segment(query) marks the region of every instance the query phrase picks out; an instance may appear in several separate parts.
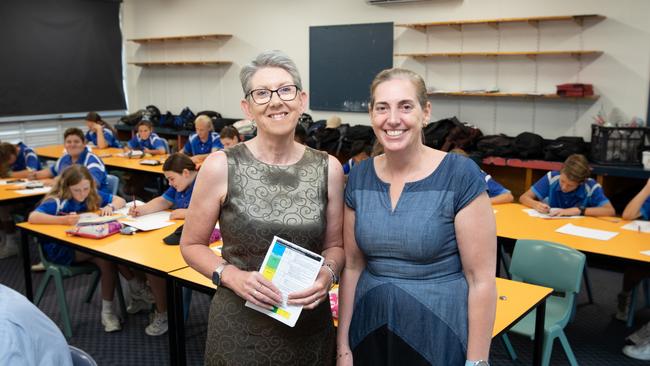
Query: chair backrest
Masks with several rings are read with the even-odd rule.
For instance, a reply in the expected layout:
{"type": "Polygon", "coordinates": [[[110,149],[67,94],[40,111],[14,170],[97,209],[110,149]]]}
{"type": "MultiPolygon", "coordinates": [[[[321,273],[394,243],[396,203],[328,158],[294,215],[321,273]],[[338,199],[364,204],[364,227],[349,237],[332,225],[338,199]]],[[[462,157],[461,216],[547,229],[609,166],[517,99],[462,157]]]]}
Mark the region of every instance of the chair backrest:
{"type": "Polygon", "coordinates": [[[510,269],[513,279],[552,288],[556,291],[568,294],[576,294],[580,290],[582,275],[585,263],[585,255],[577,250],[555,243],[538,240],[517,240],[511,262],[510,269]]]}
{"type": "Polygon", "coordinates": [[[71,353],[72,362],[73,366],[97,366],[96,361],[86,352],[78,348],[68,345],[71,353]]]}
{"type": "Polygon", "coordinates": [[[107,174],[106,181],[111,194],[116,195],[118,191],[119,185],[119,179],[116,175],[107,174]]]}

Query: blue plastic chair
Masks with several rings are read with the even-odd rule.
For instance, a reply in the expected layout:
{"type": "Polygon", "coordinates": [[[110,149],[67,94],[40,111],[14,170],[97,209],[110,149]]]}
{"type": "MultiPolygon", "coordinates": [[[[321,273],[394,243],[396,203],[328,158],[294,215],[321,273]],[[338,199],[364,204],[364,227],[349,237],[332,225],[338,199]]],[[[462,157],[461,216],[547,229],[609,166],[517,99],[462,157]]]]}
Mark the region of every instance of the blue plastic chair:
{"type": "Polygon", "coordinates": [[[86,352],[80,349],[70,345],[69,347],[71,354],[72,362],[73,366],[97,366],[96,361],[86,352]]]}
{"type": "MultiPolygon", "coordinates": [[[[542,365],[549,365],[554,339],[558,338],[571,365],[577,365],[577,361],[563,330],[570,320],[574,308],[576,295],[580,291],[585,261],[585,255],[577,250],[554,243],[538,240],[518,240],[514,250],[510,266],[510,270],[513,280],[554,288],[554,293],[546,301],[546,308],[542,354],[542,365]]],[[[510,331],[534,339],[535,317],[535,311],[532,311],[510,329],[510,331]]]]}
{"type": "Polygon", "coordinates": [[[116,176],[111,174],[107,174],[106,178],[107,184],[111,194],[113,195],[117,195],[119,186],[119,178],[116,176]]]}

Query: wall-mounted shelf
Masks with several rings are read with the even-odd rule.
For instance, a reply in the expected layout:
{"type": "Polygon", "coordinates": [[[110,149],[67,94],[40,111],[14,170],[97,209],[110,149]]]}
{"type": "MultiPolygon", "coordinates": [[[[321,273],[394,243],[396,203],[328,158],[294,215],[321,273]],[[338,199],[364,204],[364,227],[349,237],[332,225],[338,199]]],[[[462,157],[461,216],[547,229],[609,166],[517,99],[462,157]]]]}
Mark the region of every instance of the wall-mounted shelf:
{"type": "Polygon", "coordinates": [[[545,94],[523,93],[488,92],[429,92],[428,95],[435,97],[476,97],[499,98],[527,98],[534,99],[557,100],[589,100],[594,101],[600,97],[597,95],[582,97],[566,97],[555,94],[545,94]]]}
{"type": "Polygon", "coordinates": [[[230,34],[206,34],[204,35],[197,35],[177,36],[161,37],[147,38],[127,39],[129,41],[142,44],[146,43],[161,42],[188,41],[197,40],[215,40],[225,38],[230,38],[233,36],[230,34]]]}
{"type": "Polygon", "coordinates": [[[410,23],[395,24],[396,27],[404,27],[423,31],[430,27],[436,27],[445,26],[460,30],[463,25],[470,25],[485,24],[496,28],[500,23],[528,23],[534,26],[541,22],[560,21],[574,21],[580,25],[586,20],[602,20],[606,18],[605,16],[594,14],[584,14],[580,15],[554,16],[525,17],[515,18],[480,19],[472,20],[436,22],[410,23]]]}
{"type": "Polygon", "coordinates": [[[129,64],[141,67],[171,66],[216,66],[229,65],[233,63],[230,61],[159,61],[157,62],[129,62],[129,64]]]}
{"type": "Polygon", "coordinates": [[[593,50],[587,50],[583,51],[579,50],[566,50],[564,51],[529,51],[507,52],[452,52],[430,53],[397,53],[393,55],[396,56],[418,58],[452,57],[503,57],[524,56],[532,58],[539,56],[561,56],[565,55],[579,58],[583,56],[599,56],[604,52],[593,50]]]}

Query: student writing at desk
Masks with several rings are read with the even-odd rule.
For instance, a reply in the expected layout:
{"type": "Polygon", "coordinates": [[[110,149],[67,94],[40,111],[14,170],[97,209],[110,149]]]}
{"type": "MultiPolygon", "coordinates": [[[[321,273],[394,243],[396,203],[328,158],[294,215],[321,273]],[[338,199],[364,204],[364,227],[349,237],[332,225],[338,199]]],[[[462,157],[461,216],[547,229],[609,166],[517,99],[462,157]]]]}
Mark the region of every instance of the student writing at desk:
{"type": "Polygon", "coordinates": [[[110,147],[120,148],[122,147],[116,137],[117,131],[111,125],[104,121],[98,113],[94,112],[88,112],[86,119],[86,123],[88,130],[85,135],[86,140],[101,149],[104,149],[110,147]]]}
{"type": "Polygon", "coordinates": [[[595,180],[590,177],[591,171],[587,160],[582,154],[573,154],[565,160],[563,168],[559,171],[550,171],[519,198],[521,203],[538,211],[553,216],[574,216],[578,215],[593,216],[615,216],[615,211],[609,200],[604,194],[602,187],[595,180]]]}
{"type": "MultiPolygon", "coordinates": [[[[0,144],[0,178],[34,178],[35,172],[41,169],[41,164],[35,152],[30,148],[21,142],[14,144],[4,142],[0,144]]],[[[0,240],[0,259],[10,257],[18,253],[19,238],[16,233],[15,223],[11,214],[22,205],[4,205],[0,207],[0,226],[3,231],[0,240]]]]}
{"type": "MultiPolygon", "coordinates": [[[[499,183],[494,179],[489,174],[482,170],[480,170],[487,187],[487,192],[489,197],[492,204],[501,204],[513,202],[514,198],[511,193],[511,191],[507,189],[499,183]]],[[[463,150],[459,148],[455,148],[449,152],[462,155],[466,157],[470,156],[463,150]]]]}
{"type": "Polygon", "coordinates": [[[136,134],[127,144],[124,151],[138,150],[154,155],[163,155],[169,153],[167,143],[153,131],[153,124],[147,120],[141,120],[136,126],[136,134]]]}
{"type": "MultiPolygon", "coordinates": [[[[169,209],[175,207],[170,216],[171,219],[184,219],[187,209],[189,205],[197,173],[194,162],[187,156],[181,153],[174,153],[165,162],[163,166],[163,171],[165,176],[168,180],[170,187],[162,196],[153,199],[144,205],[130,208],[129,214],[133,216],[139,216],[169,209]]],[[[145,332],[151,336],[158,336],[166,333],[168,329],[166,291],[166,286],[165,279],[150,274],[146,274],[154,296],[156,309],[154,316],[150,324],[146,327],[145,332]]]]}
{"type": "Polygon", "coordinates": [[[224,147],[218,133],[214,132],[214,127],[211,118],[205,115],[199,115],[194,121],[196,133],[191,135],[190,136],[183,149],[183,153],[191,157],[191,160],[196,164],[201,163],[210,153],[218,150],[224,147]]]}
{"type": "MultiPolygon", "coordinates": [[[[73,225],[77,223],[80,217],[79,213],[100,210],[102,215],[111,215],[114,209],[119,209],[125,205],[125,200],[119,197],[97,190],[95,181],[86,167],[79,165],[72,165],[63,171],[62,175],[56,182],[52,189],[44,198],[35,210],[29,215],[28,222],[34,224],[46,224],[73,225]]],[[[89,261],[97,265],[101,272],[101,286],[102,302],[101,321],[106,332],[117,331],[121,329],[120,321],[113,311],[113,298],[115,289],[116,271],[116,264],[53,242],[40,243],[44,254],[50,262],[65,265],[69,265],[80,262],[89,261]]]]}

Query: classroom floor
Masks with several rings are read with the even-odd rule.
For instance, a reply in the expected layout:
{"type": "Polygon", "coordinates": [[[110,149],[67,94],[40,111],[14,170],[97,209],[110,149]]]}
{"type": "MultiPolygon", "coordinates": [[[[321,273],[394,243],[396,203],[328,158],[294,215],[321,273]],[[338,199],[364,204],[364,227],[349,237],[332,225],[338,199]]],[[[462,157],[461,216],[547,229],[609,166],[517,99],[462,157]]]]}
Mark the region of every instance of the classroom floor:
{"type": "MultiPolygon", "coordinates": [[[[82,300],[90,280],[85,276],[65,280],[66,293],[73,320],[73,336],[68,342],[86,351],[93,356],[99,365],[168,365],[168,336],[150,337],[143,332],[149,320],[147,314],[129,315],[122,331],[108,334],[104,333],[99,318],[101,304],[98,293],[89,305],[82,300]]],[[[595,305],[579,305],[575,321],[567,326],[566,333],[580,365],[641,365],[647,363],[628,358],[621,353],[625,336],[631,333],[624,324],[612,319],[615,308],[615,297],[620,288],[621,274],[606,270],[590,268],[590,276],[594,289],[595,305]]],[[[189,318],[186,324],[186,341],[188,365],[202,365],[209,303],[210,297],[194,291],[189,318]]],[[[530,365],[532,357],[532,342],[522,337],[509,335],[519,358],[515,363],[509,359],[500,340],[494,340],[490,357],[492,365],[530,365]]],[[[0,260],[0,283],[24,293],[22,269],[17,257],[0,260]]],[[[60,321],[53,284],[51,284],[39,307],[59,325],[60,321]]],[[[551,365],[564,365],[569,364],[560,345],[555,342],[551,365]]],[[[650,319],[650,309],[637,311],[636,329],[650,319]]],[[[584,291],[579,295],[579,304],[587,303],[584,291]]],[[[34,288],[38,285],[42,275],[34,274],[34,288]]],[[[38,258],[35,250],[31,258],[38,258]]]]}

